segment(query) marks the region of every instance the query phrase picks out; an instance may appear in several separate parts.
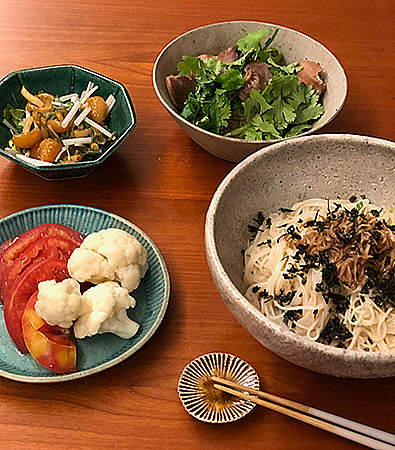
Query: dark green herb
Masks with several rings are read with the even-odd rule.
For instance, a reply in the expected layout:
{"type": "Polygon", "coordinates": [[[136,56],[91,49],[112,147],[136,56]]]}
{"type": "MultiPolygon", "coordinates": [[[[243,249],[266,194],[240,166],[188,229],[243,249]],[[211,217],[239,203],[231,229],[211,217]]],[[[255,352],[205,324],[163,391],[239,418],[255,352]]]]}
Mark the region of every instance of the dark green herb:
{"type": "Polygon", "coordinates": [[[330,262],[327,252],[319,252],[320,263],[322,266],[322,281],[324,288],[330,290],[339,286],[340,286],[340,283],[336,266],[334,263],[330,262]]]}
{"type": "MultiPolygon", "coordinates": [[[[289,310],[291,311],[286,311],[283,316],[283,321],[286,325],[287,324],[290,322],[294,322],[298,320],[302,315],[302,310],[289,310]]],[[[296,326],[294,325],[296,324],[292,323],[293,326],[296,326]]]]}
{"type": "Polygon", "coordinates": [[[279,207],[280,212],[285,213],[292,213],[293,211],[293,209],[285,208],[281,207],[280,209],[279,207]]]}
{"type": "Polygon", "coordinates": [[[264,230],[259,228],[259,227],[252,225],[248,225],[248,230],[251,234],[252,235],[251,238],[254,238],[259,231],[264,231],[264,230]]]}
{"type": "Polygon", "coordinates": [[[330,345],[333,341],[338,341],[343,342],[348,340],[352,338],[352,334],[343,323],[341,323],[339,318],[340,317],[336,316],[330,319],[323,330],[320,335],[320,340],[330,345]]]}
{"type": "Polygon", "coordinates": [[[265,303],[269,301],[273,300],[273,296],[269,294],[267,290],[265,289],[263,290],[261,290],[258,295],[259,299],[263,299],[265,303]]]}
{"type": "Polygon", "coordinates": [[[282,289],[279,294],[274,296],[274,298],[279,304],[283,306],[285,305],[289,305],[292,301],[296,294],[296,290],[287,292],[287,293],[282,289]]]}
{"type": "Polygon", "coordinates": [[[324,113],[324,108],[313,88],[299,82],[298,73],[300,66],[296,63],[285,66],[280,65],[282,54],[270,46],[279,30],[264,29],[253,33],[248,33],[236,43],[240,58],[230,64],[226,64],[213,58],[201,59],[197,57],[183,56],[178,66],[179,75],[190,77],[192,72],[197,85],[194,92],[190,93],[181,113],[182,117],[207,131],[248,140],[259,140],[276,139],[295,136],[312,128],[312,122],[316,120],[324,113]],[[244,67],[251,61],[267,63],[273,76],[262,93],[252,89],[249,97],[244,103],[239,99],[238,92],[245,84],[244,67]],[[237,128],[230,127],[231,119],[236,116],[241,119],[237,128]]]}
{"type": "Polygon", "coordinates": [[[361,291],[364,294],[368,294],[371,289],[378,293],[374,296],[374,300],[375,304],[385,311],[390,307],[395,307],[395,274],[394,270],[390,271],[388,275],[383,278],[378,270],[371,268],[366,269],[367,279],[361,291]]]}
{"type": "Polygon", "coordinates": [[[380,214],[382,210],[378,211],[379,210],[372,210],[374,209],[370,210],[370,214],[375,217],[379,217],[380,214]]]}
{"type": "Polygon", "coordinates": [[[21,133],[23,129],[23,121],[25,117],[25,110],[17,108],[15,108],[11,105],[9,104],[4,108],[3,113],[3,117],[15,128],[18,133],[21,133]]]}
{"type": "Polygon", "coordinates": [[[270,249],[271,247],[272,249],[272,240],[270,239],[267,240],[262,242],[256,245],[259,247],[262,247],[264,245],[268,245],[270,249]]]}
{"type": "MultiPolygon", "coordinates": [[[[265,222],[265,218],[262,212],[258,212],[257,217],[252,219],[258,225],[248,225],[248,231],[252,234],[252,238],[254,238],[259,231],[264,231],[264,230],[260,228],[264,223],[265,222]]],[[[268,222],[267,221],[270,219],[266,219],[266,224],[266,226],[268,222]]]]}
{"type": "Polygon", "coordinates": [[[334,305],[336,313],[343,314],[346,312],[350,305],[350,300],[349,296],[345,296],[335,293],[329,291],[323,295],[325,299],[325,297],[332,301],[333,306],[334,305]]]}

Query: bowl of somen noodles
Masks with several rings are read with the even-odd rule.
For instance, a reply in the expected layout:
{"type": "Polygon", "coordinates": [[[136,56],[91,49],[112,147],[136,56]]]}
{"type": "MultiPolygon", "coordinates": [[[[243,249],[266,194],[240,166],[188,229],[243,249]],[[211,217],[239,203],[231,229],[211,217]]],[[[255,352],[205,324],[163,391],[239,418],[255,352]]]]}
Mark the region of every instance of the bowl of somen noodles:
{"type": "Polygon", "coordinates": [[[291,362],[317,372],[341,377],[375,378],[395,376],[395,143],[370,137],[340,134],[302,137],[266,147],[242,161],[223,180],[214,195],[207,213],[205,229],[205,241],[208,264],[215,283],[225,303],[244,328],[268,349],[291,362]]]}

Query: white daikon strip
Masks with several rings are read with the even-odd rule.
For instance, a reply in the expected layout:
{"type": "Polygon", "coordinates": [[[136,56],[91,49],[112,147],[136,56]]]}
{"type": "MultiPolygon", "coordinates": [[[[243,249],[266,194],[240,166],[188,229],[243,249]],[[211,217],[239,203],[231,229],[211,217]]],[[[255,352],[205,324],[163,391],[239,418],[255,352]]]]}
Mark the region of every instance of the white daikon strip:
{"type": "Polygon", "coordinates": [[[64,146],[77,145],[77,146],[80,145],[90,144],[92,142],[92,138],[90,137],[84,137],[80,138],[77,138],[63,139],[62,142],[64,146]]]}
{"type": "Polygon", "coordinates": [[[106,100],[107,108],[107,115],[110,112],[114,105],[115,105],[116,101],[115,97],[111,94],[110,94],[106,100]]]}
{"type": "Polygon", "coordinates": [[[66,116],[63,120],[62,123],[62,127],[66,128],[73,119],[77,112],[79,108],[81,103],[80,100],[77,100],[66,116]]]}
{"type": "Polygon", "coordinates": [[[90,96],[100,87],[97,86],[95,86],[88,90],[82,95],[81,96],[81,104],[85,103],[90,96]]]}
{"type": "Polygon", "coordinates": [[[18,134],[18,133],[15,127],[9,122],[5,119],[3,119],[3,123],[14,133],[12,134],[18,134]]]}
{"type": "Polygon", "coordinates": [[[18,151],[14,148],[6,147],[5,150],[9,153],[13,155],[19,154],[18,153],[18,151]]]}
{"type": "Polygon", "coordinates": [[[59,98],[61,102],[65,102],[69,100],[72,100],[74,96],[78,95],[76,94],[72,93],[74,94],[69,94],[59,97],[59,98]]]}
{"type": "Polygon", "coordinates": [[[110,138],[112,138],[112,133],[107,130],[103,127],[94,121],[87,117],[83,120],[87,123],[101,132],[101,133],[110,138]]]}
{"type": "Polygon", "coordinates": [[[55,159],[55,162],[58,162],[64,153],[67,152],[68,154],[68,147],[66,146],[64,146],[58,154],[55,159]]]}
{"type": "Polygon", "coordinates": [[[15,156],[22,160],[30,163],[36,166],[51,166],[53,163],[38,160],[33,158],[27,157],[27,156],[22,154],[16,153],[15,156]]]}
{"type": "Polygon", "coordinates": [[[83,109],[83,110],[77,117],[74,122],[75,125],[78,126],[79,126],[89,113],[91,111],[91,107],[87,106],[83,109]]]}

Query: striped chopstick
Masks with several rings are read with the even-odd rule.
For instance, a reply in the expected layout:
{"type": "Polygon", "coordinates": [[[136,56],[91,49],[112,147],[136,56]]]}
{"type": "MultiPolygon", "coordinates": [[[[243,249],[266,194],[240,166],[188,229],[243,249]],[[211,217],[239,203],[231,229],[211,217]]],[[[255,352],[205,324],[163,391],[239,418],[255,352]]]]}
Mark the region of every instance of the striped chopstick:
{"type": "Polygon", "coordinates": [[[258,390],[253,389],[213,375],[211,378],[214,383],[214,387],[224,392],[252,402],[319,428],[374,449],[381,450],[395,450],[395,435],[390,433],[349,420],[336,415],[289,400],[258,390]]]}

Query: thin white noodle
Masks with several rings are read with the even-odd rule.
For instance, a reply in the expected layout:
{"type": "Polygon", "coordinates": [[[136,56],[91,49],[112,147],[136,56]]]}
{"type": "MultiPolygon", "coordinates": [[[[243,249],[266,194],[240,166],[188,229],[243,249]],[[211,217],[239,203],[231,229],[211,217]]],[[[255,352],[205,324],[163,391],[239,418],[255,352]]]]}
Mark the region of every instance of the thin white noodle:
{"type": "MultiPolygon", "coordinates": [[[[264,225],[261,226],[256,236],[245,251],[245,264],[244,279],[248,286],[245,297],[265,315],[277,323],[285,324],[297,334],[316,341],[328,322],[333,306],[330,300],[327,304],[321,292],[316,292],[316,285],[322,281],[321,270],[309,269],[304,281],[300,276],[288,279],[283,276],[290,267],[305,264],[302,253],[299,263],[293,258],[297,250],[288,245],[287,239],[280,238],[289,226],[293,225],[302,237],[306,229],[302,224],[314,219],[317,213],[321,219],[326,217],[328,209],[333,210],[336,204],[341,204],[343,208],[352,209],[356,204],[345,200],[310,199],[293,205],[292,212],[277,214],[270,216],[272,225],[268,228],[264,225]],[[278,301],[275,297],[285,293],[295,292],[291,302],[278,301]]],[[[350,305],[344,314],[338,314],[341,320],[352,334],[352,339],[344,343],[348,349],[372,352],[379,351],[388,353],[395,351],[395,309],[389,308],[385,311],[374,303],[372,295],[362,294],[343,285],[341,294],[350,297],[350,305]]],[[[395,224],[395,215],[393,209],[385,210],[372,204],[366,198],[362,203],[361,214],[373,210],[380,211],[380,219],[384,219],[390,225],[395,224]]]]}

